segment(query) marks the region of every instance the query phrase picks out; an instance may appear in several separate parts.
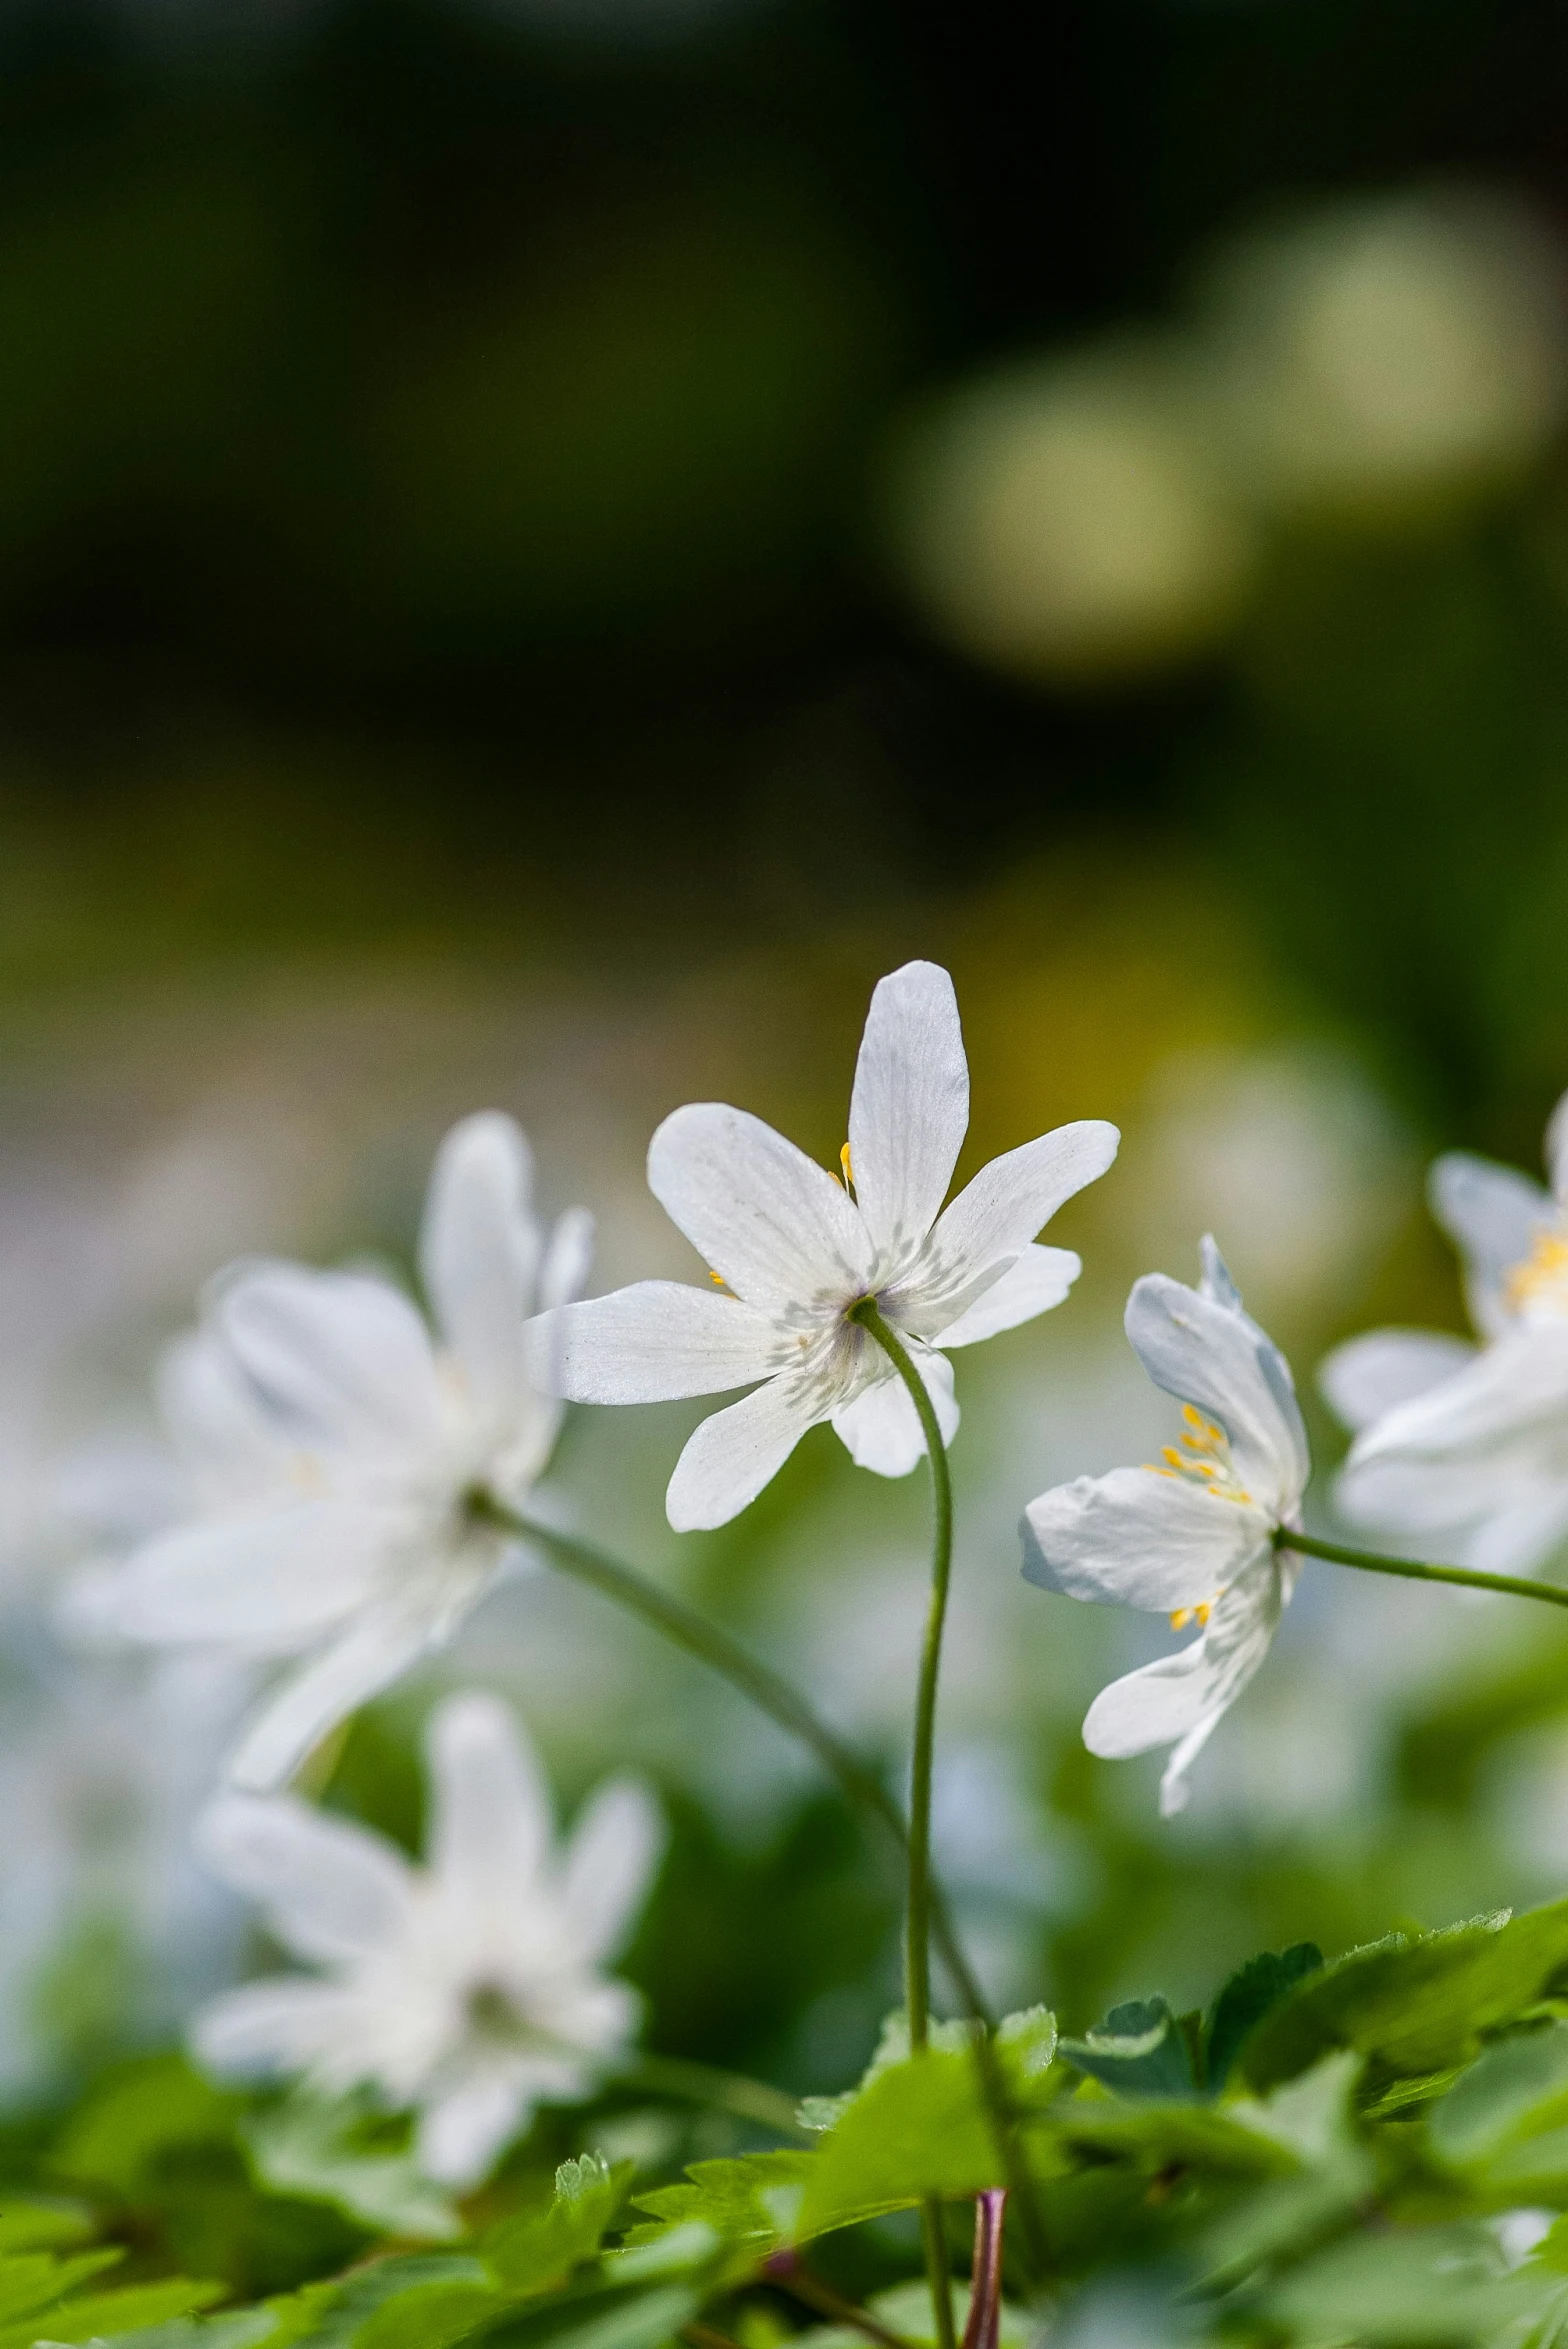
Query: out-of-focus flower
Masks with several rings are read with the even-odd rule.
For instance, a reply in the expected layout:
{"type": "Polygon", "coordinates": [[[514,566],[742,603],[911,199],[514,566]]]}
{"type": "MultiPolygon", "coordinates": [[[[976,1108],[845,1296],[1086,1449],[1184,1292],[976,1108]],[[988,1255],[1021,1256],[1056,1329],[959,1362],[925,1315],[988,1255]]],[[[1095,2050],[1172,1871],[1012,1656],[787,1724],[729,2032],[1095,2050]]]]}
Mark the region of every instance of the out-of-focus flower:
{"type": "Polygon", "coordinates": [[[323,1736],[450,1632],[494,1582],[507,1546],[467,1505],[477,1486],[517,1505],[548,1462],[561,1407],[536,1381],[523,1331],[528,1315],[579,1294],[588,1264],[592,1225],[579,1210],[562,1217],[547,1242],[530,1208],[531,1166],[525,1138],[509,1118],[487,1112],[463,1122],[445,1138],[431,1181],[420,1258],[440,1343],[409,1300],[386,1279],[269,1263],[239,1267],[216,1286],[202,1330],[165,1368],[165,1398],[198,1508],[193,1520],[142,1544],[109,1581],[95,1579],[90,1609],[98,1623],[134,1640],[305,1659],[264,1701],[229,1764],[235,1782],[258,1789],[278,1785],[323,1736]]]}
{"type": "Polygon", "coordinates": [[[541,2102],[575,2102],[593,2093],[605,2061],[626,2049],[638,2024],[637,1994],[601,1969],[622,1944],[648,1887],[662,1841],[658,1812],[644,1788],[625,1778],[602,1785],[583,1812],[563,1853],[556,1850],[549,1793],[534,1753],[499,1700],[470,1692],[447,1699],[433,1715],[426,1740],[434,1809],[423,1870],[377,1835],[319,1813],[292,1796],[225,1795],[210,1809],[199,1832],[202,1851],[219,1876],[258,1904],[270,1932],[318,1973],[264,1978],[221,1996],[198,2016],[191,2036],[198,2056],[219,2073],[300,2075],[328,2096],[371,2087],[393,2108],[417,2110],[416,2158],[427,2177],[462,2188],[477,2182],[541,2102]]]}
{"type": "Polygon", "coordinates": [[[1024,1521],[1025,1577],[1047,1590],[1169,1614],[1176,1629],[1196,1620],[1201,1634],[1188,1647],[1128,1674],[1101,1692],[1084,1722],[1084,1741],[1095,1754],[1117,1759],[1175,1742],[1161,1782],[1161,1811],[1169,1817],[1187,1801],[1187,1772],[1221,1718],[1260,1667],[1295,1583],[1299,1561],[1273,1542],[1279,1528],[1297,1526],[1311,1458],[1287,1363],[1244,1308],[1212,1238],[1205,1237],[1200,1289],[1154,1274],[1134,1284],[1125,1318],[1128,1338],[1154,1382],[1184,1402],[1184,1433],[1160,1466],[1122,1469],[1055,1488],[1028,1506],[1024,1521]]]}
{"type": "Polygon", "coordinates": [[[1225,376],[1233,456],[1262,502],[1281,509],[1352,514],[1419,506],[1512,475],[1538,456],[1561,420],[1568,385],[1561,256],[1537,218],[1501,196],[1451,189],[1349,202],[1231,248],[1212,272],[1212,323],[1225,376]]]}
{"type": "Polygon", "coordinates": [[[911,592],[936,632],[974,657],[1015,676],[1071,684],[1157,671],[1203,651],[1224,635],[1251,585],[1258,551],[1254,527],[1206,450],[1185,387],[1175,369],[1113,352],[1040,361],[965,387],[908,434],[893,476],[893,526],[899,564],[911,592]]]}
{"type": "Polygon", "coordinates": [[[98,2055],[130,2033],[162,2033],[182,2025],[193,2004],[233,1976],[240,1923],[234,1902],[191,1860],[190,1832],[225,1744],[250,1693],[248,1673],[227,1660],[194,1657],[101,1659],[65,1658],[25,1631],[9,1643],[0,1772],[0,1809],[6,1821],[6,1864],[0,1883],[0,2087],[34,2090],[52,2059],[98,2055]]]}
{"type": "Polygon", "coordinates": [[[1357,1437],[1338,1485],[1338,1503],[1352,1521],[1402,1539],[1441,1539],[1467,1566],[1493,1572],[1535,1572],[1568,1534],[1568,1101],[1566,1094],[1554,1112],[1545,1137],[1551,1192],[1514,1170],[1462,1153],[1447,1154],[1433,1166],[1429,1191],[1434,1214],[1462,1252],[1469,1309],[1484,1342],[1478,1349],[1451,1335],[1394,1329],[1372,1332],[1337,1349],[1320,1368],[1322,1391],[1357,1437]]]}
{"type": "Polygon", "coordinates": [[[968,1123],[968,1072],[952,980],[940,967],[916,961],[877,983],[854,1077],[842,1184],[756,1117],[723,1104],[691,1104],[666,1118],[649,1145],[648,1176],[654,1195],[711,1266],[714,1293],[667,1281],[644,1282],[547,1317],[537,1326],[554,1350],[562,1393],[581,1402],[629,1403],[681,1398],[765,1382],[696,1429],[668,1485],[667,1515],[678,1531],[723,1524],[754,1500],[811,1426],[829,1420],[858,1464],[890,1477],[910,1473],[924,1453],[919,1416],[885,1354],[849,1310],[869,1298],[909,1347],[948,1441],[959,1421],[945,1353],[1018,1325],[1063,1301],[1082,1266],[1073,1252],[1033,1244],[1035,1234],[1065,1200],[1110,1165],[1120,1136],[1102,1121],[1070,1123],[989,1163],[944,1211],[942,1206],[968,1123]]]}

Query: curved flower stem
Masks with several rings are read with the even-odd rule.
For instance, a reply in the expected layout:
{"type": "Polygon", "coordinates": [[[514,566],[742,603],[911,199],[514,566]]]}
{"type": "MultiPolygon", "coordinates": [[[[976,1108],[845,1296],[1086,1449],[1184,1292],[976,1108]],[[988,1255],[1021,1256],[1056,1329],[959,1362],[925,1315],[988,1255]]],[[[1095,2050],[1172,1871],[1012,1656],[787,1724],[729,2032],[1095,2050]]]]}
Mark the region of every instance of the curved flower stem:
{"type": "Polygon", "coordinates": [[[1529,1579],[1399,1558],[1331,1542],[1281,1526],[1273,1536],[1275,1548],[1286,1549],[1356,1569],[1410,1579],[1449,1584],[1539,1600],[1568,1607],[1568,1587],[1529,1579]]]}
{"type": "MultiPolygon", "coordinates": [[[[755,1658],[718,1625],[638,1571],[588,1543],[515,1511],[481,1488],[468,1497],[470,1515],[539,1548],[562,1571],[621,1606],[726,1679],[814,1755],[852,1801],[875,1817],[907,1855],[910,1833],[898,1805],[876,1775],[788,1681],[755,1658]]],[[[968,2012],[985,2026],[992,2021],[981,1991],[954,1933],[938,1886],[930,1885],[931,1924],[945,1964],[968,2012]]]]}
{"type": "MultiPolygon", "coordinates": [[[[911,2050],[924,2049],[929,2038],[931,1895],[930,1832],[936,1708],[942,1643],[951,1574],[953,1512],[946,1449],[932,1403],[909,1352],[869,1297],[852,1308],[849,1317],[863,1326],[888,1357],[910,1396],[924,1435],[932,1483],[933,1539],[931,1588],[918,1682],[911,1765],[905,1958],[906,2005],[911,2050]]],[[[940,2198],[923,2203],[921,2217],[927,2272],[931,2288],[938,2349],[956,2349],[943,2210],[940,2198]]]]}
{"type": "Polygon", "coordinates": [[[908,1857],[908,1900],[905,1961],[907,2013],[911,2048],[924,2048],[929,2034],[930,1828],[936,1704],[942,1642],[951,1573],[953,1510],[946,1451],[933,1405],[909,1353],[871,1299],[863,1300],[848,1315],[865,1328],[886,1354],[909,1393],[920,1420],[930,1466],[933,1509],[933,1549],[931,1589],[918,1683],[911,1768],[908,1857]]]}
{"type": "Polygon", "coordinates": [[[724,2110],[800,2141],[810,2136],[796,2118],[796,2101],[782,2091],[751,2078],[683,2058],[636,2054],[605,2068],[608,2078],[699,2105],[724,2110]]]}

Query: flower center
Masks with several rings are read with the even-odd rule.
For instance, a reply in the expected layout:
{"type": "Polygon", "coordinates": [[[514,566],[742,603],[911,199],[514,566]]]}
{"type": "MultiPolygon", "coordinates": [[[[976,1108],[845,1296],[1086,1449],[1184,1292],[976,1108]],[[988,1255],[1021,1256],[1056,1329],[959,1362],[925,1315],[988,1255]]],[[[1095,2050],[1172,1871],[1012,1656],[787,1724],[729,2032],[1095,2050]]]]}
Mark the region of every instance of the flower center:
{"type": "Polygon", "coordinates": [[[1189,1403],[1183,1406],[1184,1429],[1176,1444],[1162,1447],[1163,1467],[1147,1463],[1152,1473],[1177,1477],[1196,1484],[1219,1498],[1241,1505],[1251,1504],[1251,1496],[1236,1475],[1228,1439],[1223,1430],[1189,1403]]]}
{"type": "Polygon", "coordinates": [[[1514,1312],[1568,1317],[1568,1230],[1561,1219],[1540,1227],[1529,1255],[1510,1270],[1505,1279],[1503,1291],[1505,1304],[1514,1312]]]}

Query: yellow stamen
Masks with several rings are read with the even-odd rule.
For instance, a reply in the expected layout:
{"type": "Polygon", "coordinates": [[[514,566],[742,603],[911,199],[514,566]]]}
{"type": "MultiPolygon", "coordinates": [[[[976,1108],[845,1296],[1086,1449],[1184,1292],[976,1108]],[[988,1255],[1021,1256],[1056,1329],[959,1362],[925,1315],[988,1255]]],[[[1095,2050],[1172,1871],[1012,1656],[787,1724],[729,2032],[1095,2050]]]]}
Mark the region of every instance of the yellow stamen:
{"type": "Polygon", "coordinates": [[[1206,1628],[1212,1614],[1213,1602],[1206,1602],[1177,1610],[1169,1618],[1172,1628],[1177,1631],[1185,1629],[1189,1623],[1196,1622],[1200,1630],[1206,1628]]]}
{"type": "Polygon", "coordinates": [[[1180,1609],[1171,1613],[1169,1620],[1173,1630],[1182,1631],[1193,1619],[1195,1610],[1189,1607],[1180,1609]]]}
{"type": "Polygon", "coordinates": [[[854,1182],[850,1145],[847,1141],[841,1148],[840,1159],[846,1189],[852,1189],[854,1182]]]}
{"type": "Polygon", "coordinates": [[[1538,1233],[1529,1256],[1510,1270],[1504,1285],[1504,1298],[1510,1308],[1520,1310],[1547,1292],[1559,1291],[1557,1302],[1568,1303],[1568,1237],[1561,1228],[1548,1226],[1538,1233]]]}

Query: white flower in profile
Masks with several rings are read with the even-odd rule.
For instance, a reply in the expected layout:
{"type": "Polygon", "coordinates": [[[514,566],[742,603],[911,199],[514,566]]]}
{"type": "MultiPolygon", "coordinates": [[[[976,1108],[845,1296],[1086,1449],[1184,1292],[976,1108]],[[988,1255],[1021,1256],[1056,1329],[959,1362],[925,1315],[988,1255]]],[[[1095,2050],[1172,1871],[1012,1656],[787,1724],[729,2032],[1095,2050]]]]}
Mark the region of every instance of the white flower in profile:
{"type": "Polygon", "coordinates": [[[1514,1170],[1464,1153],[1446,1154],[1433,1167],[1428,1189],[1434,1215],[1461,1251],[1468,1304],[1481,1344],[1439,1333],[1394,1329],[1373,1331],[1335,1350],[1319,1369],[1325,1397],[1357,1437],[1337,1486],[1337,1502],[1349,1520],[1401,1542],[1440,1543],[1469,1569],[1517,1574],[1538,1571],[1568,1535],[1568,1099],[1563,1096],[1545,1135],[1551,1191],[1514,1170]]]}
{"type": "Polygon", "coordinates": [[[328,2097],[370,2088],[389,2109],[417,2112],[416,2160],[428,2178],[461,2188],[477,2183],[541,2103],[584,2100],[636,2035],[638,1994],[602,1969],[624,1943],[658,1860],[663,1830],[653,1798],[634,1780],[609,1781],[587,1802],[563,1851],[556,1847],[549,1792],[531,1747],[499,1700],[470,1691],[443,1701],[426,1731],[433,1801],[425,1867],[417,1867],[378,1834],[319,1812],[292,1795],[222,1795],[203,1818],[197,1839],[205,1860],[224,1881],[257,1903],[269,1933],[316,1972],[265,1977],[222,1995],[198,2014],[190,2034],[197,2057],[220,2075],[297,2077],[328,2097]]]}
{"type": "Polygon", "coordinates": [[[668,1519],[678,1531],[722,1525],[753,1501],[813,1425],[829,1420],[858,1464],[890,1477],[910,1473],[924,1453],[918,1415],[884,1352],[849,1311],[869,1298],[909,1349],[948,1442],[959,1422],[947,1353],[1022,1323],[1063,1301],[1082,1266],[1074,1252],[1033,1244],[1060,1204],[1110,1166],[1120,1136],[1098,1120],[1069,1124],[993,1160],[943,1209],[969,1117],[969,1078],[952,979],[934,964],[915,961],[880,981],[873,994],[854,1080],[841,1182],[755,1116],[724,1104],[688,1104],[665,1119],[650,1143],[647,1179],[656,1198],[710,1266],[714,1290],[652,1280],[565,1309],[553,1333],[561,1392],[579,1402],[632,1403],[685,1398],[753,1385],[756,1391],[706,1419],[686,1445],[667,1490],[668,1519]]]}
{"type": "Polygon", "coordinates": [[[1288,1365],[1246,1312],[1211,1236],[1204,1238],[1198,1291],[1160,1274],[1136,1282],[1125,1315],[1126,1334],[1155,1384],[1183,1402],[1184,1431],[1157,1466],[1124,1468],[1054,1488],[1028,1506],[1023,1525],[1026,1578],[1051,1591],[1168,1614],[1176,1630],[1196,1621],[1200,1636],[1185,1648],[1132,1672],[1103,1690],[1084,1721],[1084,1743],[1099,1756],[1118,1759],[1174,1743],[1160,1786],[1163,1816],[1185,1806],[1189,1769],[1221,1718],[1260,1668],[1295,1583],[1300,1561],[1273,1539],[1281,1528],[1297,1528],[1311,1459],[1288,1365]]]}
{"type": "Polygon", "coordinates": [[[191,1519],[140,1544],[110,1579],[95,1574],[86,1613],[131,1640],[301,1660],[264,1699],[229,1764],[234,1782],[259,1790],[280,1784],[322,1737],[449,1634],[492,1585],[507,1558],[507,1538],[474,1515],[469,1498],[479,1488],[516,1507],[549,1461],[562,1406],[537,1378],[537,1342],[524,1339],[529,1316],[579,1294],[588,1264],[592,1224],[580,1210],[562,1216],[547,1242],[530,1208],[531,1166],[525,1137],[508,1117],[487,1112],[463,1121],[445,1137],[431,1180],[419,1255],[437,1331],[389,1279],[268,1262],[238,1266],[214,1286],[200,1331],[166,1361],[163,1398],[196,1509],[191,1519]]]}

